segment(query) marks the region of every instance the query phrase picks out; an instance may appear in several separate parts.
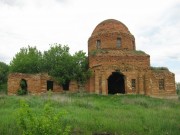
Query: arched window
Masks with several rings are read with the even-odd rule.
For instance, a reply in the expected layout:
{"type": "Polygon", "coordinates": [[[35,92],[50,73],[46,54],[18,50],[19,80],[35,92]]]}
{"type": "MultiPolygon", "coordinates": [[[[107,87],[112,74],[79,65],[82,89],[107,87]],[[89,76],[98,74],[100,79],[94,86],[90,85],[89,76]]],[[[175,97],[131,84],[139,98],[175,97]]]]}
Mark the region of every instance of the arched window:
{"type": "Polygon", "coordinates": [[[97,40],[96,43],[96,48],[99,49],[101,48],[101,40],[97,40]]]}
{"type": "Polygon", "coordinates": [[[117,38],[117,48],[120,48],[121,44],[121,38],[117,38]]]}

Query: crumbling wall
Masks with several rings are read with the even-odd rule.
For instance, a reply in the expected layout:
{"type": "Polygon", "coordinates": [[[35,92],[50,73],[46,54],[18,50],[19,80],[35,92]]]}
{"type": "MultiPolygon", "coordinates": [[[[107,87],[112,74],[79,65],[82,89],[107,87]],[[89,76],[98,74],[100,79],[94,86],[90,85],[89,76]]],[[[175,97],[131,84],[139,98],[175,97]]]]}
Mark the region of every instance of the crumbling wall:
{"type": "Polygon", "coordinates": [[[15,73],[11,73],[13,74],[9,74],[8,79],[8,93],[9,95],[16,94],[19,89],[21,88],[20,85],[21,80],[24,79],[26,81],[27,85],[27,90],[29,94],[32,94],[43,93],[47,92],[47,82],[48,80],[52,80],[54,83],[53,91],[58,92],[62,91],[62,87],[55,82],[51,77],[46,74],[31,74],[15,73]]]}
{"type": "Polygon", "coordinates": [[[177,94],[176,95],[175,80],[175,75],[167,70],[153,71],[152,69],[151,80],[151,95],[154,96],[158,97],[167,96],[165,97],[170,96],[176,96],[177,94]],[[162,79],[164,80],[164,89],[159,89],[159,80],[162,79]]]}
{"type": "MultiPolygon", "coordinates": [[[[47,86],[48,81],[51,81],[53,85],[53,89],[50,89],[54,92],[63,92],[63,90],[62,86],[55,81],[52,77],[47,74],[39,73],[41,74],[31,74],[15,73],[11,73],[13,74],[9,74],[8,79],[8,93],[9,95],[13,95],[17,93],[17,92],[21,87],[20,88],[20,83],[22,79],[26,81],[27,85],[27,90],[29,94],[35,94],[46,93],[48,90],[48,86],[47,86]]],[[[71,81],[69,86],[69,90],[67,91],[74,92],[78,91],[78,86],[76,81],[71,81]]]]}

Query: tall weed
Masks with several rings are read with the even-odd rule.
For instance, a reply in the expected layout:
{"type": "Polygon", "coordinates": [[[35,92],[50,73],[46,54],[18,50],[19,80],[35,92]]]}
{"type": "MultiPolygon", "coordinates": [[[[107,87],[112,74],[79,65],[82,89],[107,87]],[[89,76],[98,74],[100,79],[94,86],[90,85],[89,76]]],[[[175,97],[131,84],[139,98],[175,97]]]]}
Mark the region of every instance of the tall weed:
{"type": "Polygon", "coordinates": [[[52,108],[50,103],[45,104],[41,114],[36,114],[23,99],[20,102],[20,107],[17,112],[17,122],[24,135],[69,135],[70,133],[70,126],[66,125],[63,124],[61,120],[65,114],[66,113],[59,112],[61,113],[56,113],[56,111],[52,108]]]}

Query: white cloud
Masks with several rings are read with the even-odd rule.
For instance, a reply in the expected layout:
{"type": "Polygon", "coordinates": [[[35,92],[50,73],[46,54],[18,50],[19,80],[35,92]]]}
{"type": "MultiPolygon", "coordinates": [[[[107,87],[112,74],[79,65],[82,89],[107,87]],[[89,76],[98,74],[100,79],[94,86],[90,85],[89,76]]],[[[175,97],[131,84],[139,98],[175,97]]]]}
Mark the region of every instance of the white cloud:
{"type": "Polygon", "coordinates": [[[179,66],[180,56],[179,49],[180,51],[180,37],[179,39],[180,31],[180,4],[179,0],[145,0],[138,0],[134,1],[130,0],[75,0],[4,0],[0,0],[0,60],[9,63],[12,58],[19,50],[21,48],[29,45],[34,46],[41,50],[47,50],[50,44],[54,43],[69,44],[72,53],[79,50],[87,51],[87,41],[96,25],[105,19],[112,18],[122,21],[129,29],[136,39],[136,45],[137,49],[143,50],[151,55],[151,62],[153,66],[170,66],[171,70],[176,73],[179,79],[180,74],[178,69],[173,68],[167,63],[174,63],[174,67],[179,66]]]}
{"type": "Polygon", "coordinates": [[[180,3],[178,3],[172,5],[158,15],[154,21],[154,23],[148,24],[144,23],[139,30],[137,34],[137,38],[138,49],[139,49],[143,50],[151,55],[151,62],[152,66],[165,66],[169,68],[170,70],[176,74],[176,80],[180,82],[180,72],[178,68],[176,67],[180,67],[180,51],[179,53],[180,47],[180,37],[179,39],[180,31],[180,3]]]}

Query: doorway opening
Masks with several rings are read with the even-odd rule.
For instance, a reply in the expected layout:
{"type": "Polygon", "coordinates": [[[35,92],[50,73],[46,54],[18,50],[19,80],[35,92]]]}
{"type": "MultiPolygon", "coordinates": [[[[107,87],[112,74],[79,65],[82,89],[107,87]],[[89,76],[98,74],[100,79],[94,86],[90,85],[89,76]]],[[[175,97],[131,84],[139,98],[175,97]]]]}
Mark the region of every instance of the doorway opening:
{"type": "Polygon", "coordinates": [[[108,94],[114,94],[119,93],[124,94],[125,92],[125,84],[124,77],[125,79],[124,75],[118,72],[111,72],[113,73],[109,76],[108,81],[108,94]]]}
{"type": "Polygon", "coordinates": [[[48,79],[47,84],[47,88],[48,92],[49,90],[53,90],[53,81],[49,81],[48,79]]]}
{"type": "Polygon", "coordinates": [[[21,79],[20,84],[20,93],[18,94],[23,95],[27,94],[27,89],[28,85],[27,87],[27,81],[25,79],[21,79]]]}

